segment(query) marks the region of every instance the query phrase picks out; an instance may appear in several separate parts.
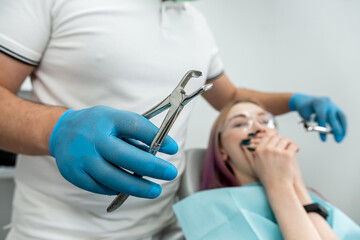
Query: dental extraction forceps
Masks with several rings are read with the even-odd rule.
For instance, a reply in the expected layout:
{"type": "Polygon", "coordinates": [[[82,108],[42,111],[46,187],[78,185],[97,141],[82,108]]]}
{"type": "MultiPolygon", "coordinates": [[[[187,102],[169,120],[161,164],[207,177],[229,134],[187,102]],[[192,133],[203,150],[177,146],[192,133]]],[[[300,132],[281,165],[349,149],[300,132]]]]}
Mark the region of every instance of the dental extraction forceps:
{"type": "MultiPolygon", "coordinates": [[[[143,114],[143,116],[149,119],[157,115],[167,109],[170,108],[157,133],[150,146],[149,153],[156,155],[160,148],[163,141],[180,113],[184,106],[197,96],[208,90],[212,88],[213,84],[206,84],[201,87],[197,90],[189,95],[186,95],[184,88],[188,82],[192,77],[198,78],[203,75],[200,71],[190,70],[184,76],[176,88],[172,91],[170,95],[153,108],[143,114]]],[[[115,210],[123,204],[129,196],[120,192],[119,194],[110,204],[107,209],[107,212],[111,212],[115,210]]],[[[141,176],[135,173],[133,175],[141,178],[141,176]]]]}
{"type": "Polygon", "coordinates": [[[312,119],[309,121],[303,120],[299,123],[302,124],[307,132],[317,132],[325,134],[329,134],[333,132],[332,131],[331,128],[327,127],[318,126],[318,125],[315,121],[315,115],[313,114],[310,119],[312,119]]]}

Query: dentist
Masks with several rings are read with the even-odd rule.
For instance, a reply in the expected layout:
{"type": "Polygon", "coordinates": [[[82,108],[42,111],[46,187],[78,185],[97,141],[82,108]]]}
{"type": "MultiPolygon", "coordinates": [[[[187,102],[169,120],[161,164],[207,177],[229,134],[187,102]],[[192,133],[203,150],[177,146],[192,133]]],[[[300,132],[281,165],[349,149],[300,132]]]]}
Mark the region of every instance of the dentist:
{"type": "Polygon", "coordinates": [[[346,118],[340,109],[328,98],[289,93],[266,93],[235,87],[226,75],[212,34],[203,16],[189,3],[155,0],[90,1],[76,0],[0,0],[0,136],[0,149],[18,153],[15,178],[16,186],[13,204],[12,226],[7,239],[166,239],[177,230],[170,227],[176,220],[172,210],[184,165],[183,157],[184,141],[192,103],[184,110],[164,142],[161,153],[155,157],[125,140],[131,138],[149,145],[156,133],[161,119],[150,122],[140,115],[164,98],[176,85],[185,72],[193,68],[203,73],[203,80],[189,82],[189,87],[196,89],[208,81],[214,84],[213,89],[202,96],[217,110],[233,99],[253,98],[263,104],[268,111],[276,115],[297,110],[303,118],[308,118],[313,112],[317,114],[320,125],[328,123],[332,126],[336,141],[340,142],[346,134],[346,118]],[[138,197],[129,198],[117,211],[110,214],[106,213],[106,208],[115,195],[120,192],[138,197]],[[31,77],[33,87],[30,100],[19,99],[16,95],[27,75],[31,77]],[[131,171],[147,177],[142,179],[134,177],[131,171]]]}

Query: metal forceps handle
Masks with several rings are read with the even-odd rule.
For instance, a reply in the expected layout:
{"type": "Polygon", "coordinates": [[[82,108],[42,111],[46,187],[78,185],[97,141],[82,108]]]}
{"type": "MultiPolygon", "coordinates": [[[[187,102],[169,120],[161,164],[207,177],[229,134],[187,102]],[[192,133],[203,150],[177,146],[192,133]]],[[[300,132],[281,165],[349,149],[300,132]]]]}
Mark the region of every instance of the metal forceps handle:
{"type": "MultiPolygon", "coordinates": [[[[173,91],[170,95],[157,105],[142,115],[149,119],[153,117],[167,109],[170,108],[157,133],[150,146],[149,153],[156,155],[160,148],[163,141],[180,113],[184,106],[194,98],[199,95],[208,90],[212,87],[212,84],[208,84],[204,85],[196,91],[189,95],[185,95],[184,87],[192,77],[199,77],[203,74],[199,71],[191,70],[186,73],[178,85],[173,91]]],[[[129,196],[129,195],[123,193],[119,193],[117,197],[111,202],[107,209],[107,212],[111,212],[115,210],[123,204],[129,196]]],[[[141,178],[142,176],[135,173],[133,175],[141,178]]]]}
{"type": "MultiPolygon", "coordinates": [[[[110,204],[107,209],[107,212],[112,212],[118,208],[126,201],[129,196],[129,195],[123,193],[119,193],[116,197],[110,204]]],[[[165,133],[160,135],[163,136],[164,136],[161,141],[162,142],[158,142],[157,139],[159,139],[159,135],[160,129],[152,142],[150,147],[149,152],[150,153],[155,156],[156,154],[159,150],[161,146],[161,144],[168,131],[166,133],[164,132],[165,133]]],[[[134,173],[132,174],[137,177],[142,178],[142,176],[138,174],[134,173]]],[[[144,116],[149,119],[151,119],[147,116],[144,116]]]]}

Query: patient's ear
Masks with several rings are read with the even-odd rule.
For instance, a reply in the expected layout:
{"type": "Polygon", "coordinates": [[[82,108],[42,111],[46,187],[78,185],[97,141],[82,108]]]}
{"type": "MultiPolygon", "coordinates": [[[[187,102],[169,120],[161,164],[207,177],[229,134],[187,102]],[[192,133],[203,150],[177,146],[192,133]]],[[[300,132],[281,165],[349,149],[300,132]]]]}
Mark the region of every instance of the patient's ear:
{"type": "Polygon", "coordinates": [[[220,139],[220,134],[219,134],[218,149],[221,157],[223,161],[227,161],[229,158],[228,154],[227,153],[222,144],[221,137],[220,139]]]}
{"type": "Polygon", "coordinates": [[[223,160],[225,165],[232,174],[234,174],[233,167],[232,169],[232,164],[230,160],[230,158],[226,151],[223,147],[220,147],[219,151],[222,159],[223,160]]]}
{"type": "Polygon", "coordinates": [[[219,151],[223,161],[225,161],[229,160],[229,156],[226,151],[223,147],[220,147],[219,151]]]}

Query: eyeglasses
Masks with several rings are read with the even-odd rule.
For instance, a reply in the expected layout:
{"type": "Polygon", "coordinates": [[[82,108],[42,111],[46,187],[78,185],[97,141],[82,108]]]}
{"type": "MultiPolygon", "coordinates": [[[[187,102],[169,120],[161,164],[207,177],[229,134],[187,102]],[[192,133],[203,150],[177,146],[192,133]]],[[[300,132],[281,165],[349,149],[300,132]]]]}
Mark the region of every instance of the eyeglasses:
{"type": "Polygon", "coordinates": [[[230,127],[232,129],[238,129],[243,131],[247,131],[253,128],[254,124],[256,123],[260,126],[264,127],[265,128],[272,129],[276,128],[275,118],[274,117],[271,113],[267,112],[262,112],[254,114],[254,113],[245,112],[240,114],[233,116],[227,120],[223,126],[224,131],[226,127],[230,127]]]}

